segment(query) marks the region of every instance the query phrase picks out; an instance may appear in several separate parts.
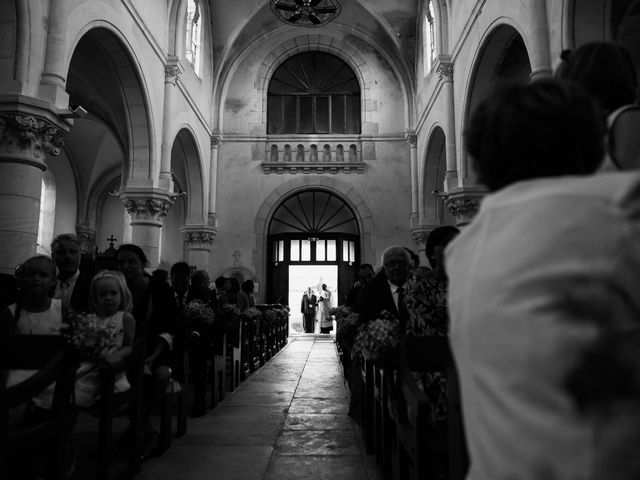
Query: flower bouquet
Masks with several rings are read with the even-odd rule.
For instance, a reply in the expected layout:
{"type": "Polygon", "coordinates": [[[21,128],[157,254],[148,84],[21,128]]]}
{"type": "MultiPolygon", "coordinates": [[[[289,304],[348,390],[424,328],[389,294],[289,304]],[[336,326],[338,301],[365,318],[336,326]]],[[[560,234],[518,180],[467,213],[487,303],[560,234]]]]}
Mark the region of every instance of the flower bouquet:
{"type": "Polygon", "coordinates": [[[212,324],[214,320],[214,312],[210,306],[200,300],[194,300],[187,303],[184,310],[184,320],[187,327],[196,329],[203,326],[212,324]]]}
{"type": "Polygon", "coordinates": [[[399,321],[387,312],[383,310],[381,317],[370,322],[360,327],[354,342],[354,351],[359,352],[368,360],[376,361],[385,364],[397,365],[402,358],[403,352],[403,338],[400,332],[399,321]]]}
{"type": "Polygon", "coordinates": [[[335,316],[337,325],[336,330],[336,341],[340,347],[345,352],[350,353],[353,348],[359,325],[358,314],[343,306],[344,307],[333,308],[331,314],[335,316]]]}
{"type": "Polygon", "coordinates": [[[113,342],[116,332],[114,324],[106,324],[94,314],[80,314],[72,311],[69,315],[66,322],[61,329],[61,333],[67,340],[70,345],[74,347],[80,358],[84,360],[88,359],[97,358],[104,352],[113,346],[113,342]]]}

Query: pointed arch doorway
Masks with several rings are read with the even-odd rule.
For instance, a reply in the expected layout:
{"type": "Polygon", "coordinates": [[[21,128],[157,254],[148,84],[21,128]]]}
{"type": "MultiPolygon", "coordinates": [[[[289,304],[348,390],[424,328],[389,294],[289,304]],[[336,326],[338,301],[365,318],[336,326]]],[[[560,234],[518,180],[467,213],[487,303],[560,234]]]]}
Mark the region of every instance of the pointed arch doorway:
{"type": "Polygon", "coordinates": [[[268,276],[267,299],[268,303],[278,303],[287,304],[291,307],[292,324],[300,321],[300,303],[304,290],[308,287],[319,289],[322,283],[326,284],[333,296],[332,307],[343,303],[350,288],[355,280],[355,270],[360,261],[360,234],[358,222],[352,209],[343,199],[331,192],[320,189],[309,189],[292,194],[283,200],[272,215],[269,225],[268,236],[268,276]]]}

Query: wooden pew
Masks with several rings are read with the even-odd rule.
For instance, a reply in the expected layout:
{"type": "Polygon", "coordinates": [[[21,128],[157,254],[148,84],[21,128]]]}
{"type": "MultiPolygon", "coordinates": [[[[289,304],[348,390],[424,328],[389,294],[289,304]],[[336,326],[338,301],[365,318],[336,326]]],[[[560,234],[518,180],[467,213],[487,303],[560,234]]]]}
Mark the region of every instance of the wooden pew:
{"type": "Polygon", "coordinates": [[[395,389],[395,399],[397,443],[397,478],[406,479],[426,479],[437,478],[434,473],[437,469],[446,471],[447,478],[451,480],[462,480],[467,471],[468,461],[462,423],[457,376],[447,337],[407,337],[406,367],[399,374],[399,380],[395,389]],[[448,416],[446,422],[433,425],[430,420],[431,403],[424,393],[418,388],[410,371],[429,372],[445,372],[447,377],[448,407],[448,416]]]}
{"type": "Polygon", "coordinates": [[[72,402],[77,362],[75,356],[62,337],[45,335],[18,335],[2,339],[0,348],[0,477],[8,479],[17,477],[19,472],[15,470],[34,466],[26,462],[15,466],[11,461],[26,453],[46,449],[51,455],[50,478],[61,480],[66,477],[65,447],[67,438],[76,421],[77,412],[72,402]],[[55,381],[51,414],[32,424],[9,427],[10,410],[26,403],[45,390],[55,381]],[[7,388],[5,381],[9,371],[15,369],[38,370],[35,374],[19,384],[7,388]]]}
{"type": "Polygon", "coordinates": [[[144,363],[146,355],[146,336],[143,332],[146,326],[140,324],[136,326],[136,340],[131,354],[128,359],[126,370],[131,389],[126,392],[114,393],[114,382],[118,372],[106,367],[101,370],[103,390],[98,405],[99,420],[96,468],[96,479],[101,480],[107,480],[112,478],[127,479],[135,477],[140,472],[141,456],[141,442],[138,433],[142,418],[143,389],[144,377],[144,363]],[[113,425],[115,417],[126,413],[130,421],[128,429],[132,433],[124,453],[126,458],[112,461],[112,454],[114,447],[113,425]]]}
{"type": "Polygon", "coordinates": [[[210,352],[211,356],[207,363],[209,363],[208,374],[210,382],[211,395],[210,408],[215,408],[219,402],[223,400],[225,396],[226,367],[227,347],[227,336],[226,325],[221,321],[216,320],[213,326],[212,331],[211,345],[210,352]]]}

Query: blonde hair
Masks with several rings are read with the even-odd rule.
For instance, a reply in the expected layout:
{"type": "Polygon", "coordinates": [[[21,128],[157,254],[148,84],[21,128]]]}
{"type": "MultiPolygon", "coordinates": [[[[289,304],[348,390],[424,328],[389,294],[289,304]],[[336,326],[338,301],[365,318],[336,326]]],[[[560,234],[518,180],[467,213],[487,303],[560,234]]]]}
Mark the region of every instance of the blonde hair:
{"type": "Polygon", "coordinates": [[[132,295],[128,287],[127,287],[125,278],[122,273],[116,271],[104,270],[95,275],[91,281],[90,292],[90,304],[92,311],[97,312],[96,283],[100,280],[111,279],[115,280],[120,290],[121,300],[118,310],[127,312],[131,312],[133,308],[133,300],[132,295]]]}

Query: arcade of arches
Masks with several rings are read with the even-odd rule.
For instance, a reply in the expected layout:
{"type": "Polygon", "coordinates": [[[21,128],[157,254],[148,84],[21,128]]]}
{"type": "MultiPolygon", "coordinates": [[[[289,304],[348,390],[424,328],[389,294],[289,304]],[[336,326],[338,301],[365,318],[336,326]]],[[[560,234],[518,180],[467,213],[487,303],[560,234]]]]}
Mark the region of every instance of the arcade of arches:
{"type": "MultiPolygon", "coordinates": [[[[274,238],[323,238],[324,232],[273,230],[290,198],[305,198],[316,193],[344,206],[354,220],[348,231],[331,234],[339,242],[343,232],[355,246],[355,261],[379,265],[379,254],[390,243],[422,250],[427,232],[440,224],[466,224],[476,210],[484,189],[477,183],[462,142],[464,127],[475,106],[505,80],[523,82],[550,75],[562,51],[590,40],[609,39],[625,45],[638,61],[640,57],[640,3],[636,0],[547,0],[545,8],[526,8],[533,1],[411,0],[390,3],[382,0],[341,2],[334,14],[284,23],[265,2],[184,0],[147,3],[135,0],[28,2],[24,0],[2,0],[0,75],[0,269],[6,273],[36,251],[46,253],[56,233],[78,232],[88,258],[108,248],[108,239],[139,244],[148,253],[152,268],[164,267],[183,259],[215,276],[229,274],[258,282],[257,301],[275,301],[279,276],[270,259],[274,238]]],[[[342,297],[352,277],[341,272],[337,287],[342,297]]]]}

